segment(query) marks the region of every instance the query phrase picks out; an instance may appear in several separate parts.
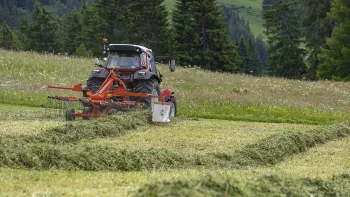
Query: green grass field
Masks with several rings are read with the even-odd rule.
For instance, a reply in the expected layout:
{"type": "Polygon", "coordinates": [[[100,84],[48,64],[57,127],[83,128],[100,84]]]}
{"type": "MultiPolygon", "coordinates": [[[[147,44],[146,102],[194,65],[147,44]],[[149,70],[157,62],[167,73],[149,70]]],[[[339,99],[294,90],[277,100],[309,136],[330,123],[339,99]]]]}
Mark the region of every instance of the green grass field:
{"type": "MultiPolygon", "coordinates": [[[[258,36],[259,34],[263,35],[263,30],[264,30],[262,25],[263,23],[261,14],[262,8],[262,0],[221,0],[217,1],[226,4],[234,5],[237,9],[238,13],[248,21],[249,21],[250,27],[255,36],[258,36]]],[[[172,10],[175,4],[175,0],[165,0],[164,2],[168,9],[172,10]]]]}
{"type": "MultiPolygon", "coordinates": [[[[179,115],[201,118],[220,119],[257,122],[293,123],[326,125],[341,122],[349,119],[350,87],[349,83],[324,81],[314,82],[290,80],[267,77],[255,77],[244,75],[221,73],[215,73],[201,70],[197,68],[182,68],[178,67],[175,73],[168,72],[167,66],[159,64],[158,68],[165,77],[160,87],[174,89],[179,105],[179,115]]],[[[47,96],[64,95],[81,95],[73,92],[47,89],[47,85],[70,86],[80,83],[86,83],[89,71],[93,68],[94,59],[83,59],[68,57],[45,55],[27,52],[11,52],[0,50],[0,103],[41,107],[47,105],[47,96]]]]}
{"type": "MultiPolygon", "coordinates": [[[[251,167],[244,169],[222,169],[198,168],[158,170],[159,169],[126,172],[120,171],[104,171],[100,172],[53,170],[32,170],[22,169],[0,168],[0,191],[3,196],[94,196],[98,195],[107,196],[130,196],[143,184],[166,180],[170,181],[179,180],[191,180],[200,178],[207,174],[219,174],[237,179],[242,183],[251,181],[257,177],[272,174],[287,178],[316,178],[324,180],[330,179],[334,175],[350,173],[349,158],[350,150],[348,145],[350,138],[345,138],[311,149],[304,153],[287,158],[282,162],[272,166],[251,167]]],[[[320,126],[289,124],[235,122],[223,120],[207,120],[203,119],[193,120],[180,119],[168,126],[150,125],[143,129],[138,129],[127,135],[116,138],[103,138],[81,143],[92,145],[102,144],[119,149],[125,148],[132,150],[166,149],[179,151],[185,154],[228,153],[273,135],[296,131],[306,132],[311,129],[315,129],[320,126]]],[[[0,136],[17,136],[38,135],[48,129],[66,124],[61,119],[51,120],[47,119],[42,120],[36,119],[43,111],[39,109],[5,105],[1,105],[0,117],[8,116],[10,112],[19,112],[27,114],[27,119],[7,121],[2,118],[0,136]],[[41,125],[36,124],[39,120],[41,125]],[[16,127],[13,125],[21,125],[16,127]]]]}
{"type": "Polygon", "coordinates": [[[349,83],[325,81],[313,82],[220,73],[213,73],[195,68],[177,68],[175,73],[168,72],[165,65],[157,65],[164,76],[162,87],[170,87],[175,90],[179,108],[179,117],[175,118],[172,123],[163,125],[149,123],[149,112],[138,111],[126,113],[106,119],[85,121],[79,120],[67,123],[62,117],[51,117],[47,110],[39,107],[47,105],[46,99],[47,95],[71,94],[69,92],[46,90],[47,85],[71,86],[78,83],[84,83],[94,61],[90,59],[86,59],[18,52],[0,51],[0,196],[226,196],[279,196],[293,195],[298,196],[329,196],[333,195],[346,196],[350,193],[350,149],[348,145],[350,142],[349,83]]]}
{"type": "MultiPolygon", "coordinates": [[[[1,196],[123,196],[133,196],[136,190],[145,184],[156,184],[160,180],[175,181],[179,180],[186,181],[196,180],[209,174],[219,175],[236,179],[242,184],[250,184],[258,177],[263,177],[267,175],[275,175],[288,179],[310,178],[324,180],[329,180],[335,175],[350,173],[349,159],[350,150],[348,146],[350,138],[348,137],[341,140],[337,140],[311,149],[309,151],[286,158],[283,162],[270,166],[251,167],[240,169],[191,168],[181,169],[156,169],[126,172],[122,171],[102,171],[98,172],[88,171],[44,170],[39,170],[0,168],[0,190],[1,196]]],[[[296,131],[306,132],[311,129],[315,129],[320,126],[288,124],[237,122],[222,120],[210,120],[201,119],[197,120],[180,120],[168,126],[150,125],[145,128],[117,138],[97,139],[83,143],[92,145],[102,144],[120,149],[126,148],[132,150],[145,149],[166,149],[179,151],[185,154],[202,154],[215,152],[226,153],[243,148],[248,145],[273,135],[296,131]]],[[[1,126],[0,136],[38,135],[47,129],[64,125],[63,120],[58,119],[54,121],[29,119],[23,120],[0,121],[1,126]],[[39,120],[43,126],[32,124],[39,120]],[[14,125],[21,125],[21,127],[11,127],[14,125]]],[[[0,105],[0,116],[2,117],[10,112],[25,112],[29,114],[37,114],[44,113],[39,109],[4,105],[0,105]]]]}

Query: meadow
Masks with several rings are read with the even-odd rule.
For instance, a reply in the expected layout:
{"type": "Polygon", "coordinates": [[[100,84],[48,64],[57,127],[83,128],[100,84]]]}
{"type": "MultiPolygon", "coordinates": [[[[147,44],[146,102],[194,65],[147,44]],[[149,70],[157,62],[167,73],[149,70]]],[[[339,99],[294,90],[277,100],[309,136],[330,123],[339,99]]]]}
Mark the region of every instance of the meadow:
{"type": "MultiPolygon", "coordinates": [[[[261,77],[224,73],[219,73],[204,71],[198,68],[177,68],[175,73],[169,72],[166,65],[158,64],[158,68],[164,76],[161,88],[172,88],[175,92],[179,105],[178,115],[201,118],[220,119],[257,122],[296,123],[326,125],[341,122],[349,119],[350,83],[324,81],[313,82],[282,79],[267,77],[261,77]]],[[[45,55],[28,52],[11,52],[0,50],[0,103],[22,105],[37,107],[44,107],[47,103],[47,96],[64,95],[81,95],[66,91],[48,90],[47,85],[55,85],[72,87],[77,84],[86,82],[89,72],[94,66],[94,60],[61,56],[45,55]]]]}
{"type": "Polygon", "coordinates": [[[104,119],[67,122],[61,117],[51,117],[43,107],[47,107],[46,99],[48,95],[75,94],[67,91],[47,90],[47,85],[71,86],[86,81],[89,72],[93,67],[94,60],[62,56],[57,56],[26,52],[0,51],[0,196],[235,196],[284,196],[288,195],[301,196],[350,196],[350,149],[348,145],[350,141],[349,102],[349,83],[326,81],[310,82],[267,77],[261,77],[224,73],[214,73],[191,67],[177,67],[174,73],[169,72],[166,65],[158,64],[158,68],[164,76],[162,88],[169,87],[175,89],[179,115],[169,124],[154,124],[150,122],[150,115],[148,111],[137,110],[104,119]]]}

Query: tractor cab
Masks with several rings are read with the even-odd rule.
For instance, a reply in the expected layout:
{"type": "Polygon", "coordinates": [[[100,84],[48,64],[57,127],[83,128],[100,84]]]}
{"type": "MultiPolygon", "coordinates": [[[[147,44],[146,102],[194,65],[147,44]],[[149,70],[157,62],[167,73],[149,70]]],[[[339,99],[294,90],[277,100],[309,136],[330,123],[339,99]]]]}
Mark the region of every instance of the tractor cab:
{"type": "Polygon", "coordinates": [[[112,44],[107,47],[108,56],[106,64],[106,68],[108,69],[123,70],[133,70],[135,71],[143,69],[144,70],[151,71],[153,66],[155,70],[155,63],[152,55],[152,51],[151,50],[141,46],[136,45],[124,44],[112,44]]]}

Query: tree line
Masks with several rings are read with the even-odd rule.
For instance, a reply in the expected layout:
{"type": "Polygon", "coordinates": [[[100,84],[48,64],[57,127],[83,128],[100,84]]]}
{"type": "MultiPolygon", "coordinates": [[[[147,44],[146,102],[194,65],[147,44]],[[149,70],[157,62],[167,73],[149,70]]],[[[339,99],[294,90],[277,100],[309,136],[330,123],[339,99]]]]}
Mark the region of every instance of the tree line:
{"type": "MultiPolygon", "coordinates": [[[[30,16],[30,15],[34,8],[35,0],[0,0],[0,22],[5,21],[9,27],[13,28],[17,28],[20,23],[22,18],[30,16]]],[[[62,16],[66,15],[69,11],[74,10],[79,10],[82,4],[82,0],[39,0],[41,5],[49,6],[52,12],[58,16],[62,16]]]]}
{"type": "Polygon", "coordinates": [[[346,81],[350,80],[350,7],[350,1],[346,0],[264,0],[263,5],[263,17],[265,21],[266,33],[269,47],[268,52],[268,61],[270,74],[276,76],[299,79],[304,78],[312,80],[320,79],[337,80],[341,80],[346,81]]]}
{"type": "MultiPolygon", "coordinates": [[[[102,46],[101,41],[105,36],[113,43],[130,43],[142,45],[149,47],[158,55],[168,55],[176,58],[180,65],[188,65],[200,67],[214,71],[243,72],[250,74],[262,74],[261,54],[265,54],[266,59],[266,48],[261,37],[255,38],[252,33],[247,22],[235,12],[233,7],[223,5],[219,7],[216,0],[177,0],[175,8],[171,15],[161,0],[96,0],[92,3],[82,0],[81,5],[75,7],[62,16],[48,5],[58,1],[49,0],[45,2],[36,0],[33,6],[28,8],[31,14],[21,18],[19,25],[13,32],[5,22],[0,31],[4,32],[0,38],[0,46],[6,49],[31,50],[42,52],[67,53],[71,55],[86,56],[101,56],[102,46]],[[265,50],[259,54],[258,49],[265,50]]],[[[66,3],[74,1],[65,0],[66,3]]],[[[67,5],[62,1],[62,5],[67,5]]]]}
{"type": "MultiPolygon", "coordinates": [[[[273,76],[300,79],[304,78],[312,80],[320,79],[343,80],[348,80],[350,72],[349,62],[349,24],[350,3],[346,0],[264,0],[262,6],[265,31],[265,35],[254,36],[249,27],[249,23],[235,12],[235,8],[231,6],[218,4],[216,0],[176,0],[176,5],[171,14],[167,11],[162,0],[97,0],[93,3],[83,0],[64,15],[60,15],[48,6],[53,0],[47,0],[46,4],[37,0],[32,7],[29,15],[22,16],[18,27],[11,28],[4,22],[0,31],[0,47],[7,49],[28,50],[43,52],[67,53],[71,55],[88,56],[100,56],[102,49],[101,38],[107,37],[114,43],[131,43],[143,45],[153,49],[157,55],[168,55],[176,58],[179,64],[197,66],[214,71],[220,71],[242,73],[258,75],[268,74],[273,76]]],[[[73,0],[59,0],[67,7],[69,1],[71,6],[73,0]]]]}

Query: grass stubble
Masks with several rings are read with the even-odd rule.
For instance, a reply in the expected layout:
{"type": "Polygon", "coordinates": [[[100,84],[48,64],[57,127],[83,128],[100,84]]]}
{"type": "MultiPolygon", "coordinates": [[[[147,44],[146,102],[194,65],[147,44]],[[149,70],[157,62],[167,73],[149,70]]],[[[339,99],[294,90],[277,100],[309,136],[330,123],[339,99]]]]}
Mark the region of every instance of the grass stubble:
{"type": "Polygon", "coordinates": [[[49,129],[46,131],[33,135],[14,136],[2,135],[0,139],[0,167],[23,168],[46,170],[54,169],[67,170],[77,170],[98,171],[102,170],[119,171],[136,171],[157,169],[190,168],[228,168],[237,169],[249,166],[256,166],[273,165],[282,161],[287,157],[304,152],[308,149],[320,144],[333,140],[346,137],[350,135],[350,122],[346,122],[331,126],[320,127],[308,132],[293,131],[274,134],[231,152],[224,153],[220,152],[201,154],[194,154],[161,148],[159,149],[154,148],[146,149],[130,150],[127,148],[118,148],[104,144],[97,144],[83,143],[86,141],[102,138],[116,138],[145,125],[145,122],[150,122],[150,115],[148,112],[137,111],[123,115],[115,116],[105,119],[101,119],[84,122],[80,121],[49,129]]]}
{"type": "MultiPolygon", "coordinates": [[[[334,140],[349,136],[349,123],[347,122],[338,125],[317,127],[308,132],[294,131],[270,134],[231,152],[225,152],[219,151],[215,153],[192,154],[162,148],[158,149],[131,150],[114,147],[104,143],[108,139],[116,139],[139,133],[153,127],[144,123],[150,120],[149,114],[145,112],[135,112],[108,119],[93,120],[85,122],[79,121],[56,127],[52,127],[30,135],[20,134],[10,135],[6,133],[1,135],[0,162],[3,180],[9,178],[11,183],[19,183],[18,189],[23,189],[23,195],[35,190],[29,189],[20,184],[16,177],[23,177],[25,181],[34,179],[41,183],[49,176],[54,176],[54,180],[61,181],[68,178],[68,183],[74,181],[80,184],[76,189],[59,191],[56,187],[70,187],[62,183],[56,186],[52,181],[50,185],[44,184],[48,188],[52,188],[44,192],[40,186],[34,187],[39,191],[38,194],[84,195],[91,191],[95,194],[114,194],[107,191],[116,192],[122,196],[129,195],[129,191],[134,191],[139,185],[151,183],[139,190],[137,195],[150,195],[146,192],[155,192],[162,195],[162,188],[169,192],[174,192],[173,187],[178,188],[177,184],[184,185],[183,190],[175,191],[187,192],[186,185],[198,184],[210,186],[200,187],[195,191],[191,190],[189,194],[203,195],[221,193],[222,180],[226,180],[225,188],[233,189],[243,184],[248,186],[257,181],[245,183],[230,176],[218,178],[217,171],[223,171],[251,176],[252,172],[257,171],[265,172],[260,177],[263,188],[273,188],[277,191],[268,189],[269,192],[279,192],[278,187],[282,187],[281,191],[305,192],[304,180],[288,179],[281,175],[265,176],[267,174],[273,174],[277,172],[263,170],[267,167],[280,166],[288,158],[294,155],[298,156],[305,153],[309,148],[334,140]],[[33,173],[14,170],[8,168],[29,169],[33,173]],[[177,181],[161,182],[162,178],[168,180],[175,177],[177,181]],[[84,178],[88,183],[84,184],[81,179],[86,174],[90,182],[84,178]],[[102,140],[102,144],[95,143],[98,138],[102,140]],[[59,170],[68,170],[71,172],[63,172],[59,170]],[[101,178],[90,178],[96,175],[101,178]],[[28,178],[25,174],[35,177],[28,178]],[[107,181],[104,176],[112,179],[107,181]],[[212,174],[203,177],[202,174],[212,174]],[[49,171],[35,171],[37,170],[51,170],[49,171]],[[210,184],[218,188],[211,188],[210,184]],[[91,144],[91,140],[95,142],[91,144]],[[118,187],[114,187],[117,183],[118,187]]],[[[344,191],[338,189],[342,183],[347,190],[347,179],[345,175],[326,180],[309,179],[312,183],[310,187],[315,188],[314,182],[321,185],[330,184],[335,186],[325,191],[344,191]]],[[[257,191],[253,190],[257,185],[241,188],[247,195],[257,191]]],[[[179,118],[171,127],[189,120],[179,118]]],[[[6,192],[20,194],[13,191],[5,190],[6,192]]],[[[317,189],[311,192],[324,192],[317,189]]],[[[160,129],[165,126],[155,126],[160,129]]]]}

